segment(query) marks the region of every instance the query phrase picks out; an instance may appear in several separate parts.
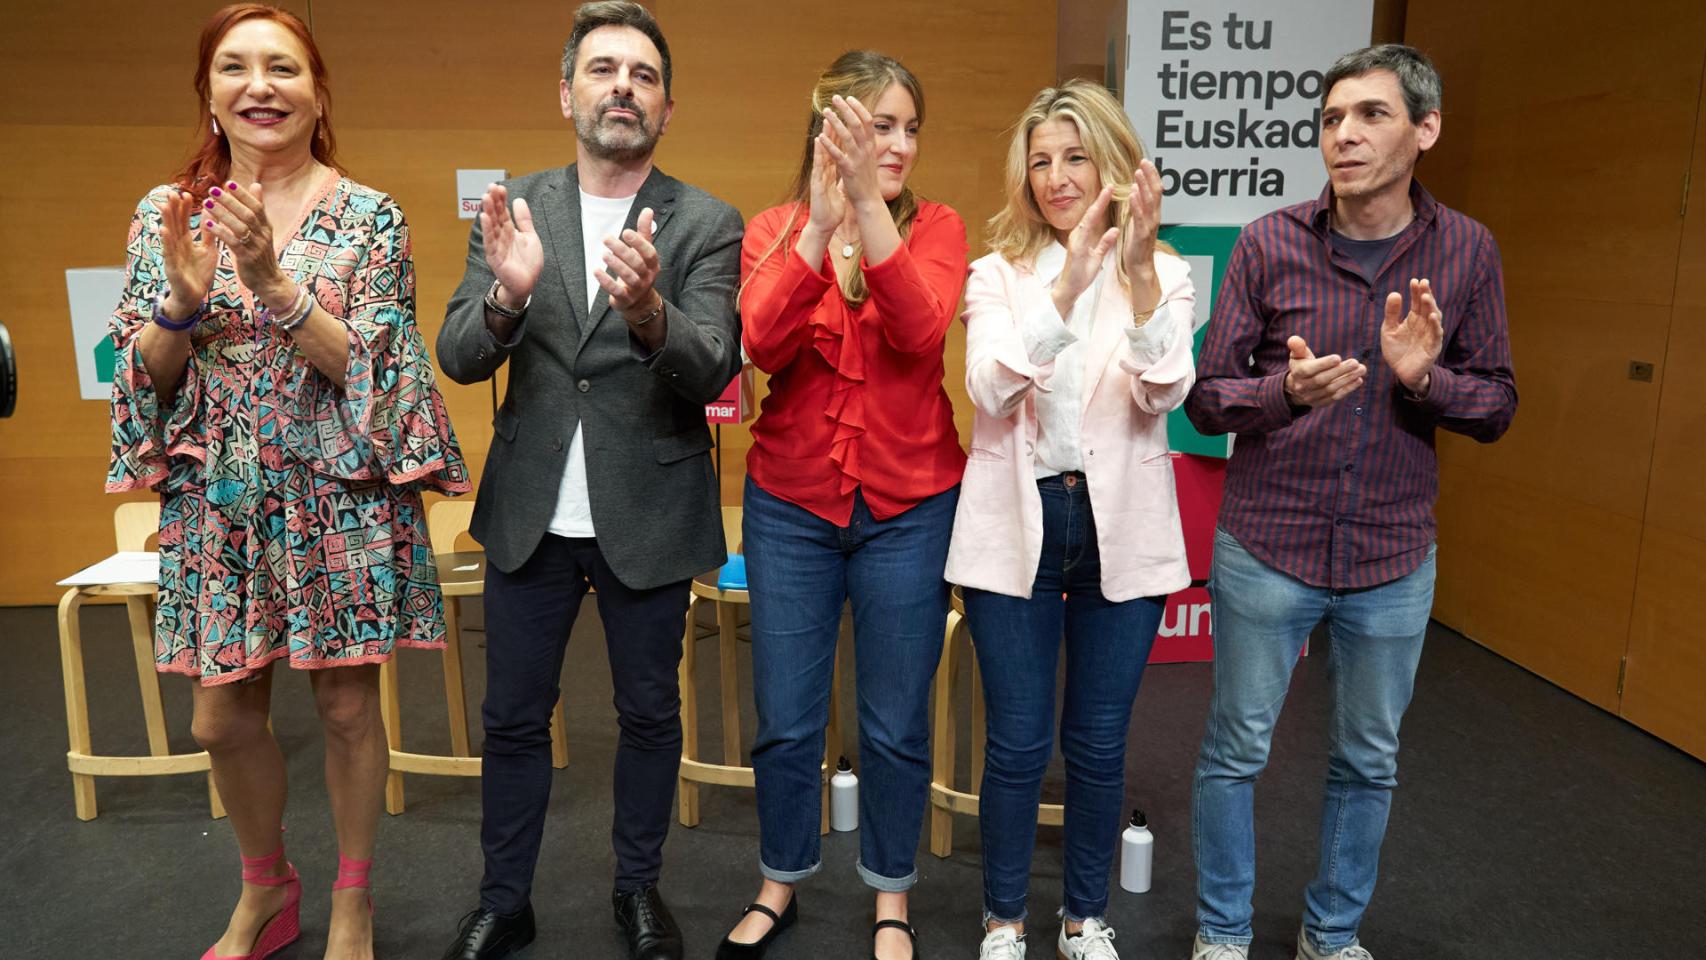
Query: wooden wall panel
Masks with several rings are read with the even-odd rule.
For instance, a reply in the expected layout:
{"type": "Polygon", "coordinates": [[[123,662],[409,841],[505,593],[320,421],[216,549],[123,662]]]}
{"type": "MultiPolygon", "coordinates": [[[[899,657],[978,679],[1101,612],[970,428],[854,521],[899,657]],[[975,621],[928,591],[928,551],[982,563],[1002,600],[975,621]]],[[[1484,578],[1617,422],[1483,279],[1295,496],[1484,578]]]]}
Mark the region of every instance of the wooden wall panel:
{"type": "Polygon", "coordinates": [[[1627,719],[1697,757],[1706,759],[1706,644],[1706,619],[1701,616],[1701,599],[1706,596],[1706,541],[1648,524],[1643,537],[1633,619],[1629,633],[1628,656],[1621,714],[1627,719]]]}
{"type": "MultiPolygon", "coordinates": [[[[0,102],[0,125],[189,125],[204,106],[198,103],[192,83],[199,32],[220,3],[182,0],[143,4],[126,0],[79,0],[71,3],[7,3],[4,12],[5,29],[0,31],[0,89],[8,93],[0,102]]],[[[307,19],[309,0],[268,0],[307,19]]],[[[26,143],[7,139],[0,143],[26,143]]]]}
{"type": "MultiPolygon", "coordinates": [[[[8,292],[7,322],[19,351],[22,395],[16,415],[0,424],[0,604],[47,603],[57,596],[51,582],[111,549],[111,511],[121,499],[100,493],[110,441],[106,405],[78,399],[64,288],[64,268],[122,263],[126,224],[138,198],[182,160],[198,110],[190,84],[197,31],[216,4],[179,2],[149,5],[89,0],[75,5],[30,4],[10,11],[0,39],[0,81],[8,91],[43,89],[44,78],[62,78],[51,97],[8,96],[0,109],[0,282],[8,292]]],[[[982,251],[982,226],[1000,200],[1006,128],[1035,90],[1055,80],[1057,8],[1054,2],[955,0],[927,5],[877,0],[824,15],[821,7],[740,0],[714,4],[659,0],[653,4],[673,44],[677,112],[660,150],[660,166],[753,214],[779,199],[795,167],[811,81],[843,49],[870,45],[900,58],[921,77],[927,94],[927,118],[914,183],[921,193],[955,207],[969,223],[974,257],[982,251]]],[[[576,143],[557,103],[558,65],[575,4],[524,0],[495,7],[444,0],[315,0],[311,22],[330,67],[342,160],[356,179],[395,195],[409,217],[414,244],[419,322],[430,345],[464,267],[468,224],[454,215],[453,174],[457,167],[498,167],[519,174],[571,162],[576,143]]],[[[472,466],[481,467],[491,435],[490,388],[442,382],[453,421],[472,466]]],[[[738,426],[723,430],[724,499],[738,504],[749,432],[738,426]]],[[[970,407],[963,390],[963,332],[956,326],[949,339],[947,383],[963,434],[969,435],[970,407]]],[[[306,0],[284,4],[306,14],[306,0]]]]}
{"type": "Polygon", "coordinates": [[[1626,641],[1641,534],[1639,521],[1469,468],[1453,467],[1446,469],[1444,485],[1453,496],[1440,513],[1440,577],[1449,584],[1447,606],[1436,606],[1436,618],[1541,676],[1606,709],[1616,711],[1618,672],[1626,641]]]}
{"type": "Polygon", "coordinates": [[[1692,0],[1668,0],[1619,8],[1615,17],[1586,0],[1486,4],[1468,0],[1408,4],[1405,39],[1432,55],[1445,81],[1442,139],[1418,171],[1436,197],[1489,225],[1502,251],[1520,407],[1510,434],[1492,447],[1441,434],[1439,620],[1609,711],[1620,709],[1619,668],[1647,624],[1666,621],[1665,642],[1683,642],[1667,620],[1698,600],[1706,570],[1654,581],[1652,570],[1691,554],[1653,535],[1655,516],[1699,518],[1700,435],[1699,337],[1683,327],[1702,318],[1673,308],[1692,283],[1678,257],[1679,244],[1700,243],[1680,217],[1683,181],[1692,160],[1706,48],[1706,9],[1692,0]],[[1656,364],[1654,383],[1629,381],[1628,362],[1637,359],[1656,364]],[[1585,55],[1609,68],[1582,70],[1585,55]],[[1522,37],[1518,44],[1493,42],[1495,37],[1522,37]]]}

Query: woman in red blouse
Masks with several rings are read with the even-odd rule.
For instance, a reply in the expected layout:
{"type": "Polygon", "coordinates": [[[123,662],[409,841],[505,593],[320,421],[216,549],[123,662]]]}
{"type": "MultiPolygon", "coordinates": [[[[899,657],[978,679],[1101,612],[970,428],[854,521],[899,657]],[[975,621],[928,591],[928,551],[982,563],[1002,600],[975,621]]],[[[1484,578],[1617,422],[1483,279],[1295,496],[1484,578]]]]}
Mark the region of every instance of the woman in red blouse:
{"type": "Polygon", "coordinates": [[[719,960],[757,957],[796,916],[794,884],[818,871],[820,769],[842,605],[851,599],[855,622],[860,757],[863,777],[859,873],[877,891],[875,953],[879,960],[911,958],[915,933],[904,921],[930,779],[927,704],[948,602],[943,570],[964,461],[943,383],[943,337],[955,316],[966,273],[967,237],[962,219],[946,206],[919,199],[907,187],[925,105],[917,78],[891,58],[865,50],[838,57],[814,88],[805,151],[789,202],[756,216],[744,239],[741,305],[746,353],[771,379],[749,452],[743,535],[752,606],[754,685],[759,727],[753,750],[761,834],[762,890],[718,951],[719,960]]]}

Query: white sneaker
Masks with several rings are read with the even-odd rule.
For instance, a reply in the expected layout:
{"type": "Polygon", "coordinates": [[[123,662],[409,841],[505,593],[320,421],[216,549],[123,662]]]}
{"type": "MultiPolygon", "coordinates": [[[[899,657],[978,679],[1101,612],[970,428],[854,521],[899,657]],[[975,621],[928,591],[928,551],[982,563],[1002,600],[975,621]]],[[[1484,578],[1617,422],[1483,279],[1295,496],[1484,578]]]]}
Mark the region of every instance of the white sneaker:
{"type": "Polygon", "coordinates": [[[1248,960],[1248,949],[1247,945],[1231,944],[1210,944],[1203,941],[1199,935],[1194,939],[1190,960],[1248,960]]]}
{"type": "Polygon", "coordinates": [[[980,945],[979,960],[1025,960],[1026,952],[1025,937],[1013,926],[1001,926],[992,931],[987,932],[980,945]]]}
{"type": "Polygon", "coordinates": [[[1061,960],[1118,960],[1118,955],[1112,944],[1116,932],[1097,918],[1087,918],[1083,923],[1080,933],[1069,937],[1064,922],[1059,935],[1057,948],[1061,960]]]}
{"type": "Polygon", "coordinates": [[[1331,953],[1323,953],[1317,950],[1309,940],[1305,932],[1300,930],[1297,943],[1296,960],[1373,960],[1372,953],[1354,941],[1349,945],[1331,953]]]}

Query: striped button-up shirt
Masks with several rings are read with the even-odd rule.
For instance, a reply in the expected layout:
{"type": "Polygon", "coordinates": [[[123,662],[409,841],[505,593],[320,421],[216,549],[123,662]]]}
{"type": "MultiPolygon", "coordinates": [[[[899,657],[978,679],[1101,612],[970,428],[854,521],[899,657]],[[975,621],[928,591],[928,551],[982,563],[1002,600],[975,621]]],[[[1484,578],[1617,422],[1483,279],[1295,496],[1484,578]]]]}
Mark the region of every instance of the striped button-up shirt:
{"type": "Polygon", "coordinates": [[[1402,231],[1370,285],[1330,231],[1331,186],[1317,200],[1277,210],[1244,228],[1233,250],[1199,360],[1197,381],[1185,404],[1190,421],[1204,434],[1235,433],[1219,524],[1265,564],[1312,585],[1342,590],[1375,586],[1418,569],[1435,537],[1434,505],[1439,487],[1434,435],[1436,426],[1491,443],[1508,428],[1516,407],[1499,254],[1489,231],[1481,223],[1439,204],[1412,180],[1413,221],[1402,231]],[[1429,279],[1443,317],[1444,343],[1425,398],[1412,398],[1383,360],[1379,337],[1388,293],[1401,293],[1409,310],[1408,279],[1429,279]],[[1334,404],[1314,409],[1291,406],[1283,391],[1292,334],[1303,337],[1316,356],[1358,357],[1369,370],[1364,386],[1334,404]]]}

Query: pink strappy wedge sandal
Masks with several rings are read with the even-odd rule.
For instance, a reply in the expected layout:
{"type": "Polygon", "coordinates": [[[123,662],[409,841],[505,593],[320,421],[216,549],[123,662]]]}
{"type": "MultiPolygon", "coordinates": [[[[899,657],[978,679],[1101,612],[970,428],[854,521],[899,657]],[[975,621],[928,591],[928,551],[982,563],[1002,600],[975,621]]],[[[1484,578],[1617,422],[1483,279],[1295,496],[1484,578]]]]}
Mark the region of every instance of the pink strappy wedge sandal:
{"type": "Polygon", "coordinates": [[[270,876],[271,870],[284,855],[283,844],[272,854],[257,858],[241,857],[243,866],[242,877],[244,882],[265,886],[283,886],[288,888],[287,900],[284,906],[263,925],[250,952],[239,956],[228,956],[217,954],[213,946],[208,949],[200,960],[263,960],[295,941],[300,935],[300,909],[301,889],[300,878],[295,868],[286,861],[287,873],[283,876],[270,876]]]}

